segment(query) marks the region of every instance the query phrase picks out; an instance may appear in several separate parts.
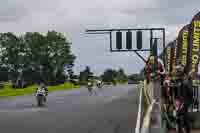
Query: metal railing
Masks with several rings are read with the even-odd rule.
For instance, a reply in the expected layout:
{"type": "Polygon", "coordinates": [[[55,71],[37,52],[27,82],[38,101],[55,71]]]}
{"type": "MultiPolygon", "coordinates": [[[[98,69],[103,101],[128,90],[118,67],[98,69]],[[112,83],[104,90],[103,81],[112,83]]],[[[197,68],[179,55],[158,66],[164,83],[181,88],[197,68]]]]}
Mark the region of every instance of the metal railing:
{"type": "Polygon", "coordinates": [[[193,101],[192,108],[192,112],[200,112],[199,99],[200,101],[199,96],[199,86],[197,85],[193,85],[193,101]]]}
{"type": "Polygon", "coordinates": [[[147,84],[145,80],[144,82],[140,84],[143,84],[139,86],[140,91],[139,102],[138,115],[137,122],[136,126],[135,133],[147,133],[154,132],[151,130],[161,130],[161,115],[160,100],[156,99],[161,96],[158,96],[156,95],[157,89],[161,89],[156,87],[154,83],[147,84]],[[160,125],[160,127],[156,127],[157,129],[151,125],[152,119],[158,119],[158,125],[160,125]]]}
{"type": "MultiPolygon", "coordinates": [[[[135,133],[153,133],[153,131],[151,131],[151,120],[153,116],[154,114],[155,116],[155,112],[154,108],[156,108],[156,106],[162,103],[156,102],[155,98],[155,91],[156,91],[155,87],[151,87],[147,85],[145,81],[139,86],[139,88],[140,90],[138,114],[137,123],[135,131],[135,133]]],[[[199,107],[200,100],[199,93],[200,85],[198,80],[198,83],[193,84],[193,104],[192,104],[190,112],[200,112],[200,105],[199,107]]],[[[164,123],[160,121],[160,125],[162,123],[163,129],[160,129],[160,132],[165,132],[166,124],[166,122],[170,124],[171,124],[172,128],[174,125],[174,123],[168,119],[167,120],[168,116],[166,112],[162,112],[161,111],[156,114],[161,116],[161,112],[162,114],[162,116],[166,118],[164,123]]],[[[156,88],[159,89],[161,88],[156,88]]]]}

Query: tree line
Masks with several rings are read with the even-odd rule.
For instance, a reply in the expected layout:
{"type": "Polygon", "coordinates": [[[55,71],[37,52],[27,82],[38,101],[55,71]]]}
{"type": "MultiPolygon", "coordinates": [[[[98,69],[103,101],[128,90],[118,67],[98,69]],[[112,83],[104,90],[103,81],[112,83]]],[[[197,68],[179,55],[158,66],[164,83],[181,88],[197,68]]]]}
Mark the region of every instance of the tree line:
{"type": "Polygon", "coordinates": [[[77,78],[78,77],[81,84],[83,84],[87,83],[88,79],[101,80],[104,82],[112,83],[116,84],[117,83],[125,83],[129,81],[135,81],[135,82],[143,80],[144,76],[143,78],[142,74],[135,74],[127,75],[124,70],[125,69],[121,68],[117,70],[109,68],[104,71],[100,76],[94,76],[94,74],[91,70],[89,66],[86,66],[85,70],[81,71],[79,77],[77,74],[77,78]]]}
{"type": "Polygon", "coordinates": [[[18,36],[11,32],[5,33],[0,33],[0,69],[0,80],[3,81],[8,81],[8,80],[12,81],[13,85],[19,87],[23,86],[26,82],[30,84],[34,82],[43,81],[51,81],[56,83],[64,80],[68,77],[72,77],[73,73],[72,69],[74,65],[75,55],[73,55],[71,51],[71,47],[69,42],[63,34],[53,31],[49,31],[45,34],[34,32],[28,32],[23,35],[18,36]],[[64,70],[67,70],[67,74],[66,74],[64,70]]]}

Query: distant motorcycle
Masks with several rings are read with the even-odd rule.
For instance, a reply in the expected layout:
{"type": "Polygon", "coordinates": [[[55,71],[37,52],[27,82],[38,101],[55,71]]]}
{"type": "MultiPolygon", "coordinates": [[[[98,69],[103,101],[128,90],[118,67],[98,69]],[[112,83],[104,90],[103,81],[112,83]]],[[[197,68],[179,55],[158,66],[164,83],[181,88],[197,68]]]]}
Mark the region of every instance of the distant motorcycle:
{"type": "Polygon", "coordinates": [[[96,85],[98,88],[102,88],[102,84],[99,80],[99,83],[98,81],[96,85]]]}
{"type": "Polygon", "coordinates": [[[96,96],[97,94],[98,93],[94,90],[93,86],[93,83],[89,82],[88,82],[87,86],[89,94],[90,94],[90,96],[94,93],[96,96]]]}
{"type": "Polygon", "coordinates": [[[37,104],[40,108],[42,106],[42,104],[43,106],[46,101],[46,93],[45,88],[38,88],[35,95],[36,96],[37,104]]]}
{"type": "Polygon", "coordinates": [[[88,82],[87,86],[88,90],[88,91],[90,94],[91,96],[92,94],[92,92],[93,86],[91,82],[88,82]]]}

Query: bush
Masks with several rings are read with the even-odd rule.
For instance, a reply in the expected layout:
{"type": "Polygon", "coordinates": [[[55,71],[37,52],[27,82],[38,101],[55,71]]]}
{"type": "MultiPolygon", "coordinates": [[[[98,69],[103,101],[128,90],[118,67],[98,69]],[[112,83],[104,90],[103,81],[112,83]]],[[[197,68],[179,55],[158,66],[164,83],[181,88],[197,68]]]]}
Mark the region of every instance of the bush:
{"type": "Polygon", "coordinates": [[[60,80],[58,81],[49,81],[47,82],[47,86],[56,86],[62,84],[66,83],[65,82],[65,80],[60,80]]]}
{"type": "Polygon", "coordinates": [[[34,83],[30,81],[27,81],[19,80],[17,85],[16,81],[12,81],[12,88],[18,89],[21,88],[27,88],[29,86],[33,85],[34,83]]]}
{"type": "Polygon", "coordinates": [[[51,82],[47,82],[47,86],[55,86],[59,84],[60,83],[58,83],[55,81],[49,81],[51,82]]]}
{"type": "Polygon", "coordinates": [[[0,89],[3,89],[4,88],[4,84],[2,83],[0,83],[0,89]]]}
{"type": "Polygon", "coordinates": [[[71,83],[75,85],[79,85],[79,82],[75,80],[71,79],[70,82],[71,83]]]}
{"type": "MultiPolygon", "coordinates": [[[[28,86],[28,87],[24,89],[22,88],[18,89],[14,89],[12,88],[12,84],[4,84],[4,89],[0,90],[0,98],[3,97],[16,96],[29,95],[35,93],[35,91],[38,86],[36,85],[28,86]]],[[[68,82],[66,82],[66,83],[55,86],[47,86],[50,93],[51,92],[59,90],[69,90],[74,88],[78,88],[81,86],[76,86],[68,82]]]]}

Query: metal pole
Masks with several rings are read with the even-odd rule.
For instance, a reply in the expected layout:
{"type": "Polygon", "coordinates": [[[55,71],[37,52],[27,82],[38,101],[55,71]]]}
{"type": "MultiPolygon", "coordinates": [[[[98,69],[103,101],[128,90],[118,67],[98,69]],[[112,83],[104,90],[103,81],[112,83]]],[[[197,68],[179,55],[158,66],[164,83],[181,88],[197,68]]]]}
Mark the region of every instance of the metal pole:
{"type": "Polygon", "coordinates": [[[166,62],[166,55],[165,42],[165,29],[163,29],[163,58],[164,66],[165,68],[167,63],[166,62]]]}
{"type": "Polygon", "coordinates": [[[200,111],[199,104],[199,85],[197,85],[197,96],[198,104],[197,102],[198,113],[200,111]]]}
{"type": "Polygon", "coordinates": [[[134,51],[144,62],[144,63],[148,62],[136,51],[134,51]]]}
{"type": "Polygon", "coordinates": [[[109,32],[114,31],[120,31],[118,30],[122,31],[133,30],[160,30],[161,31],[165,28],[132,28],[122,29],[118,28],[120,29],[102,29],[90,30],[86,30],[86,32],[96,32],[107,31],[111,31],[109,32]]]}
{"type": "Polygon", "coordinates": [[[113,50],[110,52],[124,52],[137,51],[150,51],[150,49],[144,49],[136,50],[138,49],[129,50],[121,49],[119,50],[113,50]]]}
{"type": "Polygon", "coordinates": [[[153,52],[152,47],[153,49],[153,32],[154,31],[150,30],[150,54],[154,53],[153,52]]]}
{"type": "Polygon", "coordinates": [[[112,33],[111,31],[109,35],[110,39],[110,51],[112,51],[112,33]]]}

